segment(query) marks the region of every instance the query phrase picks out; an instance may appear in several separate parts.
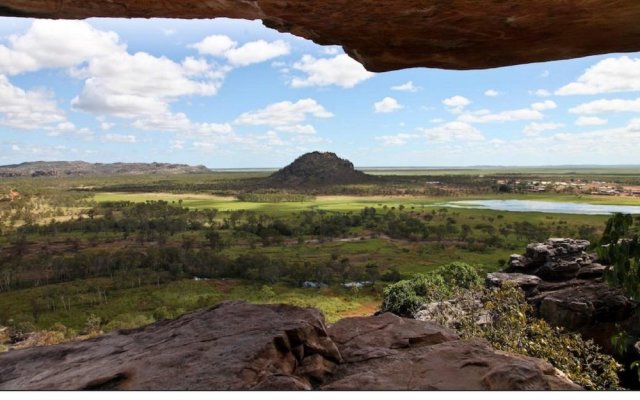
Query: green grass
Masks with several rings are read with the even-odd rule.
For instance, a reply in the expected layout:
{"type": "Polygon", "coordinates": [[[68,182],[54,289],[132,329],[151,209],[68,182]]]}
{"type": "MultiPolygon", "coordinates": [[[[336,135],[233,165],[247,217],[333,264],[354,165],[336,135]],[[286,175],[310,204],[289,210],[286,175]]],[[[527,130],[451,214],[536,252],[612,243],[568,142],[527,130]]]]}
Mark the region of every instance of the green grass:
{"type": "Polygon", "coordinates": [[[240,280],[216,280],[204,281],[182,280],[158,286],[153,285],[126,289],[107,289],[107,302],[100,304],[92,304],[92,299],[96,298],[94,286],[110,287],[110,279],[100,278],[45,286],[15,291],[0,294],[0,302],[3,306],[3,312],[8,313],[16,320],[20,320],[34,322],[32,311],[32,302],[37,299],[45,301],[54,290],[59,294],[53,298],[59,304],[59,296],[63,294],[71,297],[71,308],[68,312],[59,305],[55,311],[45,310],[40,316],[36,326],[41,329],[46,329],[58,322],[81,332],[90,314],[101,318],[104,325],[115,327],[131,327],[152,322],[159,310],[167,312],[170,317],[175,317],[187,312],[228,300],[242,300],[254,303],[282,303],[308,307],[315,307],[323,311],[328,322],[334,322],[346,313],[352,312],[365,305],[379,302],[379,295],[370,289],[354,293],[340,288],[311,289],[293,288],[283,285],[272,285],[273,296],[265,296],[260,285],[240,280]]]}

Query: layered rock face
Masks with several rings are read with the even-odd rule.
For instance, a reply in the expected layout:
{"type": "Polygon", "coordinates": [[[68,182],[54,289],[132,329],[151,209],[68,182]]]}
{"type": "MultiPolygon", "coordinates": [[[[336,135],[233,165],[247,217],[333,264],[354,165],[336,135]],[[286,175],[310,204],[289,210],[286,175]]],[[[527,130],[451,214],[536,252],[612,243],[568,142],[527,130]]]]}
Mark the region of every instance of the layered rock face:
{"type": "Polygon", "coordinates": [[[638,304],[628,298],[619,290],[610,287],[602,278],[606,267],[598,263],[595,255],[585,252],[589,245],[589,241],[568,239],[550,239],[544,243],[533,243],[527,246],[526,253],[522,255],[512,255],[505,271],[487,274],[487,285],[492,286],[499,286],[506,281],[513,282],[523,289],[528,300],[540,316],[552,325],[564,327],[572,331],[580,332],[584,336],[592,339],[607,351],[611,352],[611,337],[623,328],[635,332],[639,328],[630,320],[638,304]]]}
{"type": "Polygon", "coordinates": [[[129,0],[110,1],[98,0],[4,0],[0,6],[0,15],[26,17],[76,19],[94,17],[137,17],[208,18],[223,17],[249,19],[261,19],[266,26],[303,37],[324,45],[342,45],[347,53],[371,71],[379,72],[412,67],[430,67],[452,69],[476,69],[571,58],[614,52],[640,51],[640,2],[613,0],[493,0],[489,1],[467,0],[358,0],[334,0],[312,1],[286,0],[175,0],[171,1],[129,0]]]}
{"type": "Polygon", "coordinates": [[[481,389],[503,390],[580,389],[561,373],[544,361],[495,351],[484,341],[463,341],[452,331],[431,323],[400,318],[391,314],[345,319],[327,329],[320,311],[280,305],[252,305],[240,302],[228,302],[212,308],[189,314],[175,320],[159,322],[136,330],[115,332],[89,341],[12,351],[0,355],[0,389],[20,390],[57,389],[102,389],[161,390],[174,389],[245,390],[250,389],[265,390],[338,389],[342,390],[481,389]]]}

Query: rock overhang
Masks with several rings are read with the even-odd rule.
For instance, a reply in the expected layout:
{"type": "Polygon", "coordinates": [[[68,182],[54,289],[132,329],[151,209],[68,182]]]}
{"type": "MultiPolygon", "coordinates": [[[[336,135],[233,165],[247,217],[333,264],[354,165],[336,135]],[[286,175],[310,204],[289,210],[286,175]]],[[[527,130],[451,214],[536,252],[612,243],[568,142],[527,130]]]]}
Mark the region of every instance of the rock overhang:
{"type": "Polygon", "coordinates": [[[462,70],[492,68],[527,63],[566,59],[606,53],[640,51],[640,2],[624,0],[489,0],[485,1],[469,0],[321,0],[311,1],[277,0],[176,0],[169,2],[130,0],[107,1],[99,0],[4,0],[0,6],[0,15],[8,16],[62,19],[81,19],[93,17],[150,18],[154,17],[196,19],[223,17],[263,21],[264,25],[282,32],[288,32],[323,45],[341,45],[349,55],[360,62],[370,71],[381,72],[416,67],[426,67],[462,70]]]}

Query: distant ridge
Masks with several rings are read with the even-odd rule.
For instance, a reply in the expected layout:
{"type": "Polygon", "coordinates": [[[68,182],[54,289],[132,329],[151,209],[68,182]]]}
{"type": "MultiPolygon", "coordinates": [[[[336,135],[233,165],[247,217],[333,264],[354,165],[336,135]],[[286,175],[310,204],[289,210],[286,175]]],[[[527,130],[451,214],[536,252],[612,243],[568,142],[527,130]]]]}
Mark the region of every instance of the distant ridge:
{"type": "Polygon", "coordinates": [[[370,182],[378,178],[366,174],[355,169],[352,163],[348,160],[339,158],[335,153],[327,152],[316,152],[318,151],[304,154],[287,166],[274,173],[263,181],[264,184],[277,187],[289,187],[293,188],[301,186],[307,187],[312,186],[322,186],[336,184],[353,184],[370,182]]]}
{"type": "Polygon", "coordinates": [[[42,176],[49,177],[80,176],[115,175],[169,174],[205,173],[211,171],[203,166],[191,166],[183,164],[157,163],[113,163],[109,164],[97,163],[91,163],[80,161],[57,161],[53,162],[37,161],[35,162],[27,162],[19,164],[0,166],[0,177],[38,177],[42,176]]]}

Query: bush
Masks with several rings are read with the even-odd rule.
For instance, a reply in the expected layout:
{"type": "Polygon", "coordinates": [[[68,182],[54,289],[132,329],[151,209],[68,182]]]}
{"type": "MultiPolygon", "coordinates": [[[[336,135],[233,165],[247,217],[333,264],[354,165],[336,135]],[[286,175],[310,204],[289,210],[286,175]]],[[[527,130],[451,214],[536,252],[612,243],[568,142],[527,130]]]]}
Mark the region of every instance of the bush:
{"type": "Polygon", "coordinates": [[[123,329],[131,329],[139,327],[150,324],[155,322],[153,318],[142,314],[127,313],[125,314],[118,315],[115,319],[111,321],[104,327],[105,331],[109,331],[123,329]]]}
{"type": "Polygon", "coordinates": [[[385,288],[382,308],[383,312],[391,312],[398,315],[412,317],[421,305],[426,303],[444,300],[462,288],[467,289],[475,287],[480,283],[481,279],[475,268],[460,261],[438,267],[433,273],[422,275],[416,275],[412,279],[400,281],[385,288]]]}
{"type": "Polygon", "coordinates": [[[506,284],[500,290],[486,289],[482,290],[482,303],[478,305],[472,301],[478,296],[470,296],[471,290],[462,291],[453,299],[456,304],[465,303],[458,309],[468,310],[473,307],[477,308],[472,312],[457,313],[453,319],[450,310],[442,307],[441,315],[432,316],[434,321],[450,328],[456,329],[463,339],[479,337],[488,340],[495,349],[542,359],[547,361],[566,374],[571,380],[587,389],[596,390],[619,389],[619,382],[617,372],[619,366],[612,357],[600,352],[600,348],[590,340],[586,341],[580,335],[566,332],[562,329],[553,327],[543,320],[531,317],[531,310],[519,288],[506,284]],[[489,316],[489,322],[479,326],[477,316],[483,313],[489,316]]]}
{"type": "Polygon", "coordinates": [[[468,289],[476,286],[482,283],[482,279],[478,273],[476,268],[465,263],[459,262],[455,262],[439,267],[435,272],[435,274],[440,275],[448,286],[453,286],[468,289]]]}

